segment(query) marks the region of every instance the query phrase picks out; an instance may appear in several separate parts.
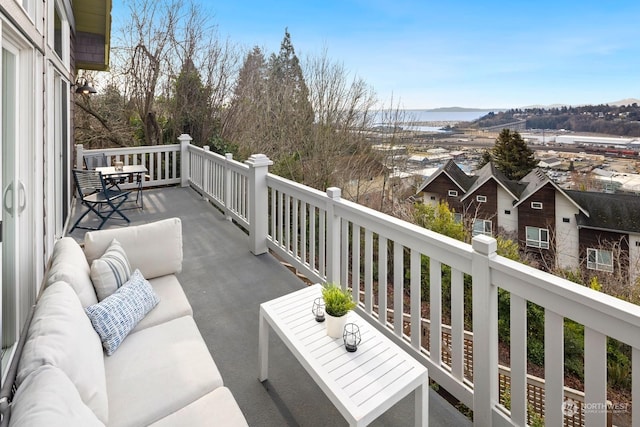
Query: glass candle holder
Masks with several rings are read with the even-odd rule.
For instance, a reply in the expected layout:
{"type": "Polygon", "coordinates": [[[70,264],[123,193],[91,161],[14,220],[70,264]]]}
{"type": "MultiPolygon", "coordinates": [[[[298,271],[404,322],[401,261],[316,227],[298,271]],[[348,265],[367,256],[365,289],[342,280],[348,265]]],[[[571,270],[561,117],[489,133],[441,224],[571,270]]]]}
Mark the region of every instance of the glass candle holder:
{"type": "Polygon", "coordinates": [[[359,328],[355,323],[349,323],[345,325],[343,333],[343,338],[346,350],[349,352],[355,352],[357,349],[361,341],[361,336],[359,328]]]}
{"type": "Polygon", "coordinates": [[[325,320],[325,307],[324,300],[321,298],[316,298],[314,301],[312,309],[312,313],[313,313],[317,322],[324,322],[325,320]]]}

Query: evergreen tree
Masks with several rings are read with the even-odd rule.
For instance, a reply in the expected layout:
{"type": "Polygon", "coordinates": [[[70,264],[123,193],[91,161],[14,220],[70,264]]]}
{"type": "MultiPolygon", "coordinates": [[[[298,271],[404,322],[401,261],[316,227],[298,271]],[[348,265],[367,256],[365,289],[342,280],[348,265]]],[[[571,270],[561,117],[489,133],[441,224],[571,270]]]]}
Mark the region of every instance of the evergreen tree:
{"type": "Polygon", "coordinates": [[[508,179],[515,180],[519,180],[525,176],[537,166],[538,162],[534,157],[533,149],[531,150],[518,132],[507,129],[503,129],[499,135],[492,150],[483,154],[479,167],[480,168],[489,161],[493,161],[497,169],[501,171],[508,179]]]}

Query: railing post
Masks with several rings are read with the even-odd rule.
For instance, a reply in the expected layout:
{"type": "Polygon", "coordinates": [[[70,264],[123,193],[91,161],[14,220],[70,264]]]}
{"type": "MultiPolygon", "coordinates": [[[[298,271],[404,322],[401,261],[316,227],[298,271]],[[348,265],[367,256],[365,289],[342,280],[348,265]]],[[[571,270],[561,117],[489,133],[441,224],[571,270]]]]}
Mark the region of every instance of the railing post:
{"type": "Polygon", "coordinates": [[[75,145],[76,149],[76,169],[83,169],[83,144],[77,144],[75,145]]]}
{"type": "Polygon", "coordinates": [[[180,145],[180,152],[181,160],[180,158],[181,170],[181,186],[185,187],[189,185],[190,171],[189,158],[188,147],[192,141],[192,137],[187,134],[181,134],[178,138],[180,145]]]}
{"type": "Polygon", "coordinates": [[[496,256],[497,243],[495,239],[484,235],[480,235],[473,238],[472,243],[473,250],[472,259],[472,303],[473,325],[473,375],[474,391],[473,398],[474,426],[492,426],[492,419],[493,408],[498,402],[498,362],[497,303],[497,288],[491,284],[491,279],[489,261],[496,256]]]}
{"type": "Polygon", "coordinates": [[[245,162],[249,167],[249,194],[248,207],[249,229],[249,241],[250,251],[255,255],[266,253],[268,250],[267,246],[268,226],[268,188],[266,180],[268,172],[268,167],[274,163],[264,154],[254,154],[245,162]]]}
{"type": "Polygon", "coordinates": [[[225,211],[225,217],[228,221],[232,221],[231,209],[232,181],[232,174],[230,169],[229,164],[233,159],[233,153],[226,153],[225,156],[224,179],[224,189],[223,200],[225,211]]]}
{"type": "MultiPolygon", "coordinates": [[[[336,187],[331,187],[326,190],[328,198],[326,210],[327,232],[327,267],[326,274],[328,283],[339,283],[340,279],[340,241],[341,225],[340,218],[335,213],[334,205],[341,200],[341,189],[336,187]]],[[[348,284],[342,283],[344,289],[348,284]]]]}
{"type": "MultiPolygon", "coordinates": [[[[202,160],[202,172],[203,180],[202,184],[203,192],[208,201],[208,195],[213,194],[212,190],[209,185],[210,181],[210,171],[209,166],[210,162],[207,160],[207,156],[204,156],[202,160]]],[[[206,152],[210,152],[210,146],[203,146],[203,150],[206,152]]]]}

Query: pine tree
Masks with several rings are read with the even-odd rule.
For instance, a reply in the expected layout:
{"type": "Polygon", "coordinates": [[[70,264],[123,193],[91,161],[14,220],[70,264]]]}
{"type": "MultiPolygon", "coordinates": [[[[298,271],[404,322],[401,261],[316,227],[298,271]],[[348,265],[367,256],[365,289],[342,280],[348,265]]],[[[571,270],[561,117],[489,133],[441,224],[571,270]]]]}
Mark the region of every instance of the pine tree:
{"type": "Polygon", "coordinates": [[[534,157],[534,152],[528,147],[526,143],[518,132],[507,129],[503,129],[496,140],[495,144],[489,155],[483,154],[480,167],[487,163],[488,160],[493,161],[497,169],[501,171],[508,179],[515,180],[521,179],[537,166],[538,162],[534,157]]]}

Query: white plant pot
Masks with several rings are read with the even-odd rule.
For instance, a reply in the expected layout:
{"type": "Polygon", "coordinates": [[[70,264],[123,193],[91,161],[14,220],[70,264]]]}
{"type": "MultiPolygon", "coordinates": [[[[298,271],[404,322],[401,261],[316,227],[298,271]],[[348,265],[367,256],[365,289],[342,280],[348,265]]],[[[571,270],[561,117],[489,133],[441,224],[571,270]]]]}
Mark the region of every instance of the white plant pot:
{"type": "Polygon", "coordinates": [[[346,323],[347,319],[347,315],[339,317],[335,317],[325,313],[326,322],[326,327],[327,335],[333,338],[342,338],[343,334],[344,327],[346,323]]]}

